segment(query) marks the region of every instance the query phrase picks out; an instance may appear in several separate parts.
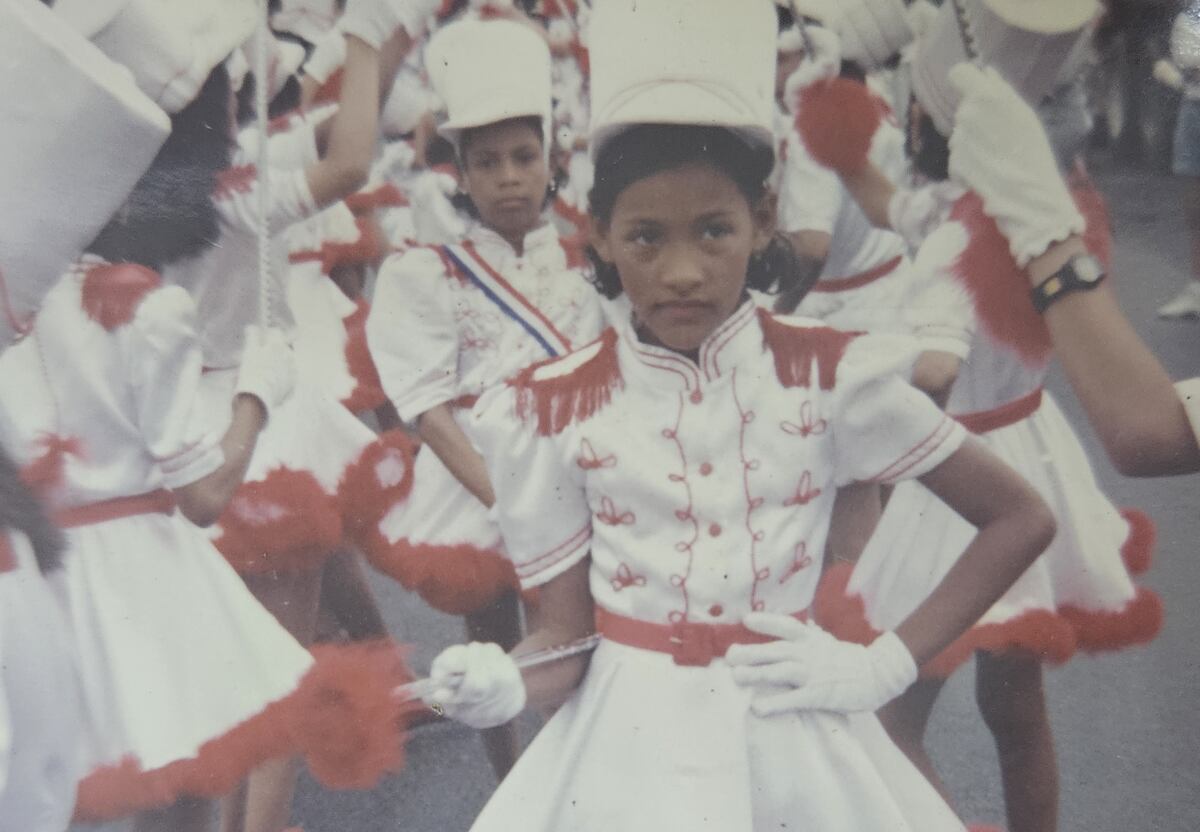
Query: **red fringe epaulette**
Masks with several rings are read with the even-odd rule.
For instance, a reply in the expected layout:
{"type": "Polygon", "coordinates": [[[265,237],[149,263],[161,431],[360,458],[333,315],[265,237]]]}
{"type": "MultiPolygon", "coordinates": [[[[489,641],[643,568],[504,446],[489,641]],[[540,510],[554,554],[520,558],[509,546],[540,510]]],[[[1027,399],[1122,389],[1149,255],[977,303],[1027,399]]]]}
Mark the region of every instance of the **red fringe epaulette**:
{"type": "Polygon", "coordinates": [[[355,388],[340,403],[352,412],[359,413],[375,409],[388,402],[377,369],[370,352],[365,329],[370,309],[369,304],[361,297],[355,300],[356,310],[343,320],[347,337],[344,353],[348,371],[355,382],[355,388]]]}
{"type": "Polygon", "coordinates": [[[558,434],[570,424],[587,420],[610,402],[614,390],[624,388],[616,349],[617,333],[611,328],[603,333],[597,341],[573,354],[532,365],[521,372],[508,383],[515,390],[517,415],[524,421],[535,417],[538,434],[548,436],[558,434]],[[555,366],[570,361],[571,369],[555,375],[555,366]],[[580,354],[589,352],[588,356],[581,358],[580,354]]]}
{"type": "Polygon", "coordinates": [[[110,332],[130,322],[143,299],[162,284],[161,277],[153,270],[137,264],[122,263],[98,265],[87,269],[83,279],[81,291],[81,304],[88,317],[110,332]]]}
{"type": "Polygon", "coordinates": [[[969,292],[978,319],[993,339],[1011,348],[1025,364],[1032,367],[1046,364],[1052,348],[1049,332],[1043,319],[1030,300],[1028,279],[1011,255],[1008,242],[993,219],[984,212],[982,201],[975,193],[968,193],[957,201],[951,210],[950,219],[961,223],[967,234],[967,244],[954,265],[954,276],[969,292]]]}
{"type": "Polygon", "coordinates": [[[864,84],[845,78],[835,78],[811,84],[800,91],[795,125],[809,152],[818,163],[843,174],[859,173],[866,167],[873,138],[883,118],[883,113],[876,98],[864,84]]]}
{"type": "Polygon", "coordinates": [[[827,327],[795,326],[783,322],[762,308],[758,312],[766,346],[772,352],[778,378],[785,387],[811,387],[813,364],[816,364],[818,386],[823,390],[831,390],[835,385],[837,368],[849,344],[862,333],[841,331],[827,327]]]}

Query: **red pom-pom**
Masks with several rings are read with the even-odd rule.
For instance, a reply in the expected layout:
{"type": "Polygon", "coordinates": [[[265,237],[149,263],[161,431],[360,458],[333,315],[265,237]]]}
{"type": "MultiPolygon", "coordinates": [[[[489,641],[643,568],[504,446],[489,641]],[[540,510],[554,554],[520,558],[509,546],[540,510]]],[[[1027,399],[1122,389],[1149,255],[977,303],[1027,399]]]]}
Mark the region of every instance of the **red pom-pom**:
{"type": "Polygon", "coordinates": [[[809,152],[817,162],[842,174],[857,174],[866,167],[873,138],[882,120],[882,111],[876,99],[864,84],[845,78],[836,78],[808,85],[800,92],[795,125],[809,152]]]}
{"type": "Polygon", "coordinates": [[[1121,549],[1122,558],[1128,571],[1133,575],[1141,575],[1150,569],[1157,540],[1156,525],[1150,517],[1140,510],[1125,507],[1121,512],[1129,527],[1128,535],[1121,549]]]}
{"type": "Polygon", "coordinates": [[[403,701],[396,693],[395,688],[413,679],[396,645],[384,642],[331,646],[317,646],[312,651],[317,662],[305,677],[292,703],[295,720],[292,733],[313,775],[326,787],[342,789],[370,789],[386,773],[399,771],[404,759],[403,701]]]}
{"type": "Polygon", "coordinates": [[[378,524],[393,507],[406,500],[413,487],[415,444],[403,430],[395,429],[382,434],[363,450],[358,459],[346,468],[339,486],[338,495],[342,507],[345,532],[349,538],[365,548],[378,533],[378,524]]]}
{"type": "Polygon", "coordinates": [[[303,570],[317,567],[341,544],[343,536],[342,518],[337,499],[326,492],[310,472],[279,467],[272,470],[261,480],[243,483],[219,520],[220,536],[213,542],[234,568],[244,574],[257,574],[277,570],[303,570]]]}

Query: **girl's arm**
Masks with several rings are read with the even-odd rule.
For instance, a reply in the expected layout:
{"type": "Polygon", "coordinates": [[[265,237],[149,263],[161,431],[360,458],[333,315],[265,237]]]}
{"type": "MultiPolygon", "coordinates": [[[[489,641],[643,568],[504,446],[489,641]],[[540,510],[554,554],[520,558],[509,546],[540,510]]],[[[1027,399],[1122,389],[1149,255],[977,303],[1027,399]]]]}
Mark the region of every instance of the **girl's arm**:
{"type": "MultiPolygon", "coordinates": [[[[511,652],[514,658],[546,648],[569,644],[594,632],[594,604],[589,585],[590,557],[585,557],[582,561],[540,587],[537,605],[528,607],[530,634],[511,652]]],[[[589,663],[587,654],[568,658],[523,671],[528,705],[536,709],[558,707],[581,682],[589,663]]]]}
{"type": "Polygon", "coordinates": [[[220,444],[225,462],[217,469],[199,480],[177,488],[173,492],[182,514],[194,524],[202,527],[210,525],[217,520],[243,480],[260,432],[266,421],[266,409],[257,397],[244,393],[236,396],[233,402],[233,419],[220,444]]]}
{"type": "Polygon", "coordinates": [[[922,483],[978,530],[976,537],[924,603],[895,630],[919,665],[934,657],[964,631],[974,625],[1050,544],[1056,531],[1055,520],[1048,507],[1025,480],[974,439],[969,439],[950,457],[920,478],[922,483]]]}
{"type": "Polygon", "coordinates": [[[890,229],[889,206],[896,189],[891,180],[872,163],[868,162],[859,173],[841,173],[843,183],[868,219],[875,226],[882,229],[890,229]]]}
{"type": "Polygon", "coordinates": [[[418,419],[418,433],[422,440],[439,458],[446,467],[465,488],[489,509],[495,501],[495,497],[484,460],[455,420],[449,404],[440,404],[424,412],[418,419]]]}
{"type": "MultiPolygon", "coordinates": [[[[1166,371],[1123,315],[1109,284],[1090,291],[1070,293],[1052,304],[1044,315],[1058,357],[1075,392],[1114,465],[1123,475],[1143,477],[1171,475],[1200,472],[1200,450],[1184,407],[1166,371]]],[[[1028,266],[1031,285],[1040,285],[1072,257],[1086,252],[1081,240],[1075,238],[1055,245],[1028,266]]]]}

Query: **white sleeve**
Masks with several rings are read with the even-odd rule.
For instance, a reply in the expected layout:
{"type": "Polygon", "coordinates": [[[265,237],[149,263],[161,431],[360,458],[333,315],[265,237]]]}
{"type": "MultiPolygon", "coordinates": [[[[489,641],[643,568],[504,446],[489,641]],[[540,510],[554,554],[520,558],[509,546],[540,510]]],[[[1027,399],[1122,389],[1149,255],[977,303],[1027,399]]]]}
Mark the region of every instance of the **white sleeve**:
{"type": "Polygon", "coordinates": [[[779,201],[779,229],[784,232],[813,231],[832,233],[844,200],[848,197],[837,173],[816,163],[793,132],[788,138],[779,201]]]}
{"type": "Polygon", "coordinates": [[[1176,383],[1176,388],[1185,409],[1190,425],[1198,443],[1200,443],[1200,377],[1197,377],[1176,383]]]}
{"type": "Polygon", "coordinates": [[[142,301],[131,324],[122,330],[122,346],[139,429],[148,452],[159,465],[165,486],[173,489],[192,483],[213,472],[223,464],[224,458],[215,430],[201,419],[198,405],[202,355],[195,327],[195,308],[187,291],[175,285],[156,289],[142,301]]]}
{"type": "Polygon", "coordinates": [[[960,446],[967,436],[964,428],[937,408],[932,401],[905,381],[917,349],[915,340],[894,336],[869,336],[861,336],[851,343],[837,369],[833,423],[835,456],[835,475],[839,486],[854,482],[892,483],[918,477],[939,465],[960,446]]]}
{"type": "Polygon", "coordinates": [[[506,384],[487,391],[472,413],[472,437],[485,459],[496,496],[492,512],[499,525],[507,552],[524,589],[542,585],[581,561],[589,553],[592,534],[591,516],[581,470],[563,450],[565,435],[545,436],[538,434],[533,420],[525,421],[517,416],[515,391],[506,384]]]}
{"type": "Polygon", "coordinates": [[[410,422],[433,407],[448,402],[457,396],[458,335],[449,283],[452,279],[440,257],[431,249],[417,248],[388,259],[380,270],[366,328],[368,344],[380,376],[383,389],[403,420],[410,422]]]}
{"type": "Polygon", "coordinates": [[[971,295],[955,276],[954,264],[967,242],[967,234],[962,225],[956,222],[947,222],[938,227],[921,245],[910,268],[911,284],[901,313],[924,350],[934,350],[949,353],[966,360],[977,324],[971,295]]]}

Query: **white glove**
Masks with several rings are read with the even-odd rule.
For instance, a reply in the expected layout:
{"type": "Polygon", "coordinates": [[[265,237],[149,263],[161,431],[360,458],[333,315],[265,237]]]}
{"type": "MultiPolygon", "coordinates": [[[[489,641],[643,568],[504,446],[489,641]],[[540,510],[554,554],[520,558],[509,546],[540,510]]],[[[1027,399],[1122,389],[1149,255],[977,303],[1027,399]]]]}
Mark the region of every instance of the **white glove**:
{"type": "Polygon", "coordinates": [[[440,0],[350,0],[339,22],[344,33],[358,38],[377,50],[383,43],[391,38],[403,27],[412,39],[419,37],[425,32],[428,22],[440,6],[440,0]]]}
{"type": "Polygon", "coordinates": [[[797,106],[800,92],[814,83],[839,76],[841,65],[841,43],[835,32],[820,26],[806,26],[805,31],[812,46],[812,52],[806,55],[785,82],[784,101],[792,107],[797,106]]]}
{"type": "Polygon", "coordinates": [[[1172,89],[1179,90],[1183,88],[1184,84],[1183,72],[1170,61],[1164,58],[1160,58],[1155,63],[1153,67],[1153,77],[1162,84],[1172,89]]]}
{"type": "Polygon", "coordinates": [[[259,399],[268,414],[286,400],[293,390],[296,373],[294,354],[281,331],[273,328],[267,329],[251,324],[245,328],[244,343],[236,389],[237,394],[249,394],[259,399]]]}
{"type": "Polygon", "coordinates": [[[1007,240],[1016,263],[1023,268],[1055,242],[1083,232],[1086,224],[1060,175],[1056,160],[1042,125],[1034,111],[993,68],[983,69],[965,62],[952,68],[948,78],[962,96],[949,142],[950,152],[949,165],[950,175],[980,196],[985,212],[994,219],[1007,240]]]}
{"type": "Polygon", "coordinates": [[[476,729],[490,728],[509,722],[523,710],[526,699],[526,690],[520,671],[512,658],[495,643],[472,642],[447,648],[433,662],[430,678],[437,686],[428,699],[429,704],[443,707],[446,715],[476,729]]]}
{"type": "Polygon", "coordinates": [[[903,187],[897,187],[888,203],[887,210],[889,225],[893,231],[901,236],[912,252],[917,251],[925,239],[943,222],[943,206],[934,188],[926,187],[911,189],[903,187]]]}
{"type": "Polygon", "coordinates": [[[841,641],[816,625],[799,621],[785,614],[749,613],[742,622],[748,629],[779,639],[764,644],[732,646],[725,659],[732,666],[734,682],[746,687],[758,688],[751,707],[758,716],[768,717],[791,711],[873,712],[906,690],[917,679],[918,669],[911,653],[894,633],[886,632],[868,646],[841,641]]]}

